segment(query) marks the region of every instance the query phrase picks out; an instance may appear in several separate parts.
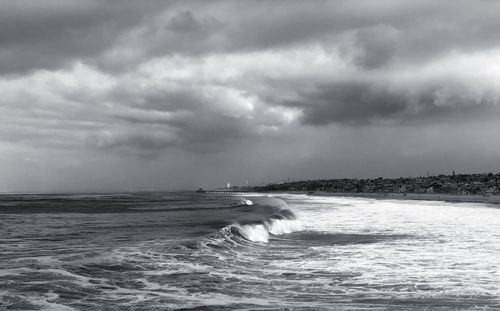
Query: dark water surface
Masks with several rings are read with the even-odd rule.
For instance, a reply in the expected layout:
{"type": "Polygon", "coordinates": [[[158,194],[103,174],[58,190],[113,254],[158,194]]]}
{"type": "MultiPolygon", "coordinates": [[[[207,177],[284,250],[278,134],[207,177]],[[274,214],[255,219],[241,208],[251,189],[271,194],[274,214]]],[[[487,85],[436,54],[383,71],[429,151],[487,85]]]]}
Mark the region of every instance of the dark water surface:
{"type": "Polygon", "coordinates": [[[428,310],[472,309],[485,310],[500,309],[500,209],[482,204],[384,200],[353,198],[282,195],[275,197],[252,195],[241,197],[205,196],[192,193],[128,193],[103,195],[0,195],[0,310],[167,310],[184,309],[207,310],[428,310]]]}

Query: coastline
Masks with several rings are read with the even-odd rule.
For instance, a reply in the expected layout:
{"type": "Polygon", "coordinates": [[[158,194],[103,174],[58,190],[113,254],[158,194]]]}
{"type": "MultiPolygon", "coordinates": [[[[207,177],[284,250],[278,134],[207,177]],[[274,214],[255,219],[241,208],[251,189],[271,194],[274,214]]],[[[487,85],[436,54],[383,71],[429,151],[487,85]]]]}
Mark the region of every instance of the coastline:
{"type": "Polygon", "coordinates": [[[289,191],[284,193],[297,194],[303,194],[315,196],[353,197],[380,199],[409,200],[441,201],[450,202],[459,202],[498,204],[500,204],[500,195],[491,195],[487,196],[481,195],[466,195],[452,194],[412,193],[367,193],[345,192],[334,192],[316,191],[312,193],[301,191],[289,191]]]}

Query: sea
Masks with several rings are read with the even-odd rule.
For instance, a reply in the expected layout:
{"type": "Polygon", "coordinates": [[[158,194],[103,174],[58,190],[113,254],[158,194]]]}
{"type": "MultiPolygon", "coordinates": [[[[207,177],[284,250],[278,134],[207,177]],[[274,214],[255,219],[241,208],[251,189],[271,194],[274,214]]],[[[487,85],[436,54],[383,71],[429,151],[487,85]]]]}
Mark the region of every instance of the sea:
{"type": "Polygon", "coordinates": [[[500,310],[500,209],[497,205],[329,196],[281,194],[209,195],[190,192],[146,192],[140,193],[84,194],[0,194],[0,310],[309,310],[500,310]]]}

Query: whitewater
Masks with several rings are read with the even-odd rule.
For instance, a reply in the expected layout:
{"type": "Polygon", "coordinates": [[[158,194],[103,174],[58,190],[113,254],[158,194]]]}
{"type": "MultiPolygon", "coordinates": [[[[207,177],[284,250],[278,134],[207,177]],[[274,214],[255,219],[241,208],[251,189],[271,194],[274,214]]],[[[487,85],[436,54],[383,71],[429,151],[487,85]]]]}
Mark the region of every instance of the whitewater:
{"type": "Polygon", "coordinates": [[[250,194],[243,196],[202,195],[189,192],[153,193],[26,195],[0,195],[0,310],[347,310],[500,310],[500,210],[497,205],[484,204],[279,194],[250,194]]]}

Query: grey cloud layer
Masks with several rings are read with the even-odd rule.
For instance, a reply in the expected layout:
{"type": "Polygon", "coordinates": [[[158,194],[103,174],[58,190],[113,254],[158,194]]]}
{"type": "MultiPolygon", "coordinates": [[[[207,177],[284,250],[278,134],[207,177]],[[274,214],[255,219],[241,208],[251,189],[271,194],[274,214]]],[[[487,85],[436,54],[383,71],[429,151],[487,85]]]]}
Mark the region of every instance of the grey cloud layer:
{"type": "Polygon", "coordinates": [[[69,64],[74,61],[91,59],[102,52],[106,51],[119,35],[154,15],[156,11],[164,9],[168,6],[159,1],[147,1],[143,2],[131,1],[99,0],[80,1],[72,0],[64,1],[50,0],[41,2],[24,0],[7,0],[2,2],[2,10],[0,10],[0,73],[16,73],[45,68],[52,69],[69,64]]]}
{"type": "Polygon", "coordinates": [[[496,47],[500,38],[498,16],[500,5],[493,1],[372,1],[278,1],[267,2],[255,1],[140,1],[93,0],[89,1],[47,1],[41,2],[8,0],[2,3],[0,35],[1,57],[4,70],[12,71],[25,69],[52,68],[63,61],[97,58],[117,44],[117,48],[137,50],[142,57],[156,56],[174,53],[206,53],[265,49],[317,41],[321,42],[347,40],[338,44],[345,49],[346,56],[362,66],[373,67],[379,66],[394,58],[404,61],[408,59],[423,57],[427,58],[454,50],[473,51],[477,49],[496,47]]]}
{"type": "Polygon", "coordinates": [[[3,121],[0,131],[2,140],[74,148],[80,146],[129,152],[147,156],[172,147],[197,152],[216,151],[245,139],[275,135],[307,125],[322,126],[333,123],[354,125],[432,122],[457,117],[466,120],[469,112],[497,115],[498,87],[494,82],[500,75],[498,64],[500,49],[499,19],[500,3],[492,1],[271,1],[83,1],[9,1],[2,3],[0,14],[0,71],[4,96],[0,101],[3,121]]]}

